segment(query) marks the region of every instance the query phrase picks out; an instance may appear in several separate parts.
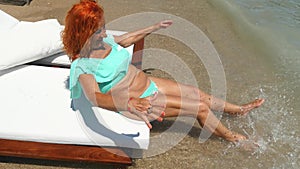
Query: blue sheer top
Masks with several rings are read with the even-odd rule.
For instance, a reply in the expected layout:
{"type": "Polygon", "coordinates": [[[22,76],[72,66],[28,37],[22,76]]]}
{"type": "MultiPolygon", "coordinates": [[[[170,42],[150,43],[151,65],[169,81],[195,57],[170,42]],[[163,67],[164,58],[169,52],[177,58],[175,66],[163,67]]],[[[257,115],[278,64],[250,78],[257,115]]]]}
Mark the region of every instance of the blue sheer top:
{"type": "Polygon", "coordinates": [[[70,75],[69,88],[71,92],[71,98],[74,99],[81,97],[82,90],[81,86],[79,82],[79,76],[82,74],[92,74],[99,85],[100,90],[103,94],[107,92],[115,85],[120,81],[121,81],[126,74],[128,70],[129,65],[131,62],[132,57],[126,49],[121,47],[114,41],[114,37],[112,35],[108,35],[107,38],[104,38],[104,42],[110,45],[112,49],[110,53],[107,57],[103,59],[97,58],[79,58],[72,62],[70,70],[70,75]]]}

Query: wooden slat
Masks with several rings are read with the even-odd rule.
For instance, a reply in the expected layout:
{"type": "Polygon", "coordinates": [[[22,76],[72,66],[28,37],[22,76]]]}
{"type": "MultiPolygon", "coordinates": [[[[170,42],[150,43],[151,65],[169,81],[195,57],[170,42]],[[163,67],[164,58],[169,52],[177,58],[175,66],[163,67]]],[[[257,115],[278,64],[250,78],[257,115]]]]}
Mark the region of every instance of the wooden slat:
{"type": "Polygon", "coordinates": [[[35,142],[23,141],[0,139],[0,155],[3,156],[21,157],[26,158],[43,159],[52,160],[69,161],[92,162],[114,164],[131,165],[132,163],[131,158],[128,157],[126,153],[121,150],[117,148],[103,148],[95,146],[70,145],[68,144],[56,144],[35,142]]]}
{"type": "Polygon", "coordinates": [[[136,42],[133,50],[132,63],[132,64],[136,66],[137,68],[142,69],[142,59],[143,55],[144,43],[144,39],[139,40],[138,42],[136,42]]]}

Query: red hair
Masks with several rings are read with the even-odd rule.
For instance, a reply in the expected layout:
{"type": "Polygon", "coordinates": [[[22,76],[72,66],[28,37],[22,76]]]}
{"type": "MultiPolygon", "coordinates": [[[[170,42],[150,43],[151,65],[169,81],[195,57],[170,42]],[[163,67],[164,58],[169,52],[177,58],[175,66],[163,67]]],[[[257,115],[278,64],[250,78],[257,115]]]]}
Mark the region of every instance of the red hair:
{"type": "Polygon", "coordinates": [[[99,23],[104,20],[104,12],[102,6],[98,5],[96,1],[90,0],[81,0],[80,3],[76,4],[69,10],[65,19],[65,27],[62,33],[62,39],[64,46],[64,48],[71,61],[73,61],[78,58],[81,50],[87,41],[90,36],[100,28],[104,23],[99,23]]]}

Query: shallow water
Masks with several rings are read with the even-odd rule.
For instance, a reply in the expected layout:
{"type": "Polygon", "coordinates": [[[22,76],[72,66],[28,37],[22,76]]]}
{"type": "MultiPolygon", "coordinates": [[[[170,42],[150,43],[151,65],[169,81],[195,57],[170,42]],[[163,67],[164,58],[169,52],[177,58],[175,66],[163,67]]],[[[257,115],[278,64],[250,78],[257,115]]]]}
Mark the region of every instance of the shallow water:
{"type": "MultiPolygon", "coordinates": [[[[255,93],[267,100],[265,104],[260,109],[255,111],[241,123],[237,122],[233,124],[233,128],[239,128],[245,131],[251,139],[257,141],[260,146],[257,150],[248,155],[244,156],[243,161],[245,168],[251,168],[255,166],[261,168],[300,168],[300,127],[299,123],[300,117],[300,102],[299,98],[300,94],[300,24],[299,20],[300,14],[300,1],[296,0],[280,1],[282,0],[229,0],[219,1],[212,1],[213,5],[222,10],[232,21],[237,31],[253,48],[260,51],[260,64],[264,65],[269,71],[263,72],[248,70],[258,73],[255,75],[269,77],[267,81],[251,86],[251,91],[246,91],[247,95],[241,96],[246,100],[251,94],[255,93]]],[[[239,157],[241,160],[241,154],[230,148],[223,152],[230,153],[231,158],[239,157]]],[[[224,165],[233,167],[236,163],[227,161],[224,165]]],[[[243,80],[250,81],[246,76],[243,80]]]]}
{"type": "Polygon", "coordinates": [[[231,18],[240,34],[242,36],[249,41],[249,44],[262,52],[271,60],[275,61],[280,65],[288,69],[299,72],[300,70],[300,59],[299,61],[300,53],[300,0],[226,0],[222,1],[218,0],[212,0],[212,3],[226,13],[231,18]]]}

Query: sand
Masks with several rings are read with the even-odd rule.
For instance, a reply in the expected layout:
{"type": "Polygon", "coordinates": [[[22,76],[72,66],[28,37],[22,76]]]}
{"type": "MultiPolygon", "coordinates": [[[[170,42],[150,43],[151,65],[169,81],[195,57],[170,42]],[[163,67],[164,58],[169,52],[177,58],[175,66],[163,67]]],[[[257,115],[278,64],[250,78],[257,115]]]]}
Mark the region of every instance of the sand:
{"type": "MultiPolygon", "coordinates": [[[[225,68],[225,73],[230,74],[237,68],[232,62],[240,57],[241,52],[245,58],[253,55],[250,48],[246,47],[239,37],[235,32],[231,22],[213,7],[208,0],[188,0],[184,1],[178,0],[167,1],[155,0],[150,1],[128,0],[100,1],[99,2],[104,6],[106,14],[106,22],[110,22],[120,17],[141,12],[161,12],[171,14],[187,20],[200,29],[206,34],[214,45],[218,52],[225,68]]],[[[201,157],[203,153],[208,157],[214,156],[215,153],[219,153],[217,149],[226,147],[229,143],[215,137],[212,137],[204,143],[200,144],[198,140],[200,129],[198,124],[195,124],[191,131],[176,146],[164,153],[151,157],[140,159],[134,159],[134,165],[128,168],[213,168],[213,162],[201,157]]],[[[51,18],[56,18],[63,25],[66,13],[77,0],[69,0],[65,1],[59,0],[33,0],[30,5],[24,6],[0,5],[0,9],[10,14],[20,20],[31,21],[36,21],[51,18]]],[[[145,42],[145,48],[161,48],[171,51],[182,58],[195,74],[199,74],[196,78],[199,86],[205,91],[209,90],[210,85],[207,73],[202,63],[194,63],[195,53],[182,43],[168,37],[156,35],[150,35],[145,42]]],[[[75,163],[67,163],[38,160],[7,158],[9,157],[0,157],[0,168],[26,168],[30,169],[69,168],[112,168],[114,167],[95,164],[75,163]]],[[[169,127],[171,126],[174,119],[170,119],[160,123],[154,123],[154,127],[150,135],[153,136],[165,131],[169,127]]],[[[235,86],[228,83],[228,98],[236,102],[240,98],[234,98],[235,95],[231,95],[231,91],[235,86]]],[[[155,76],[164,77],[169,77],[169,75],[161,71],[158,70],[151,73],[155,76]]]]}

